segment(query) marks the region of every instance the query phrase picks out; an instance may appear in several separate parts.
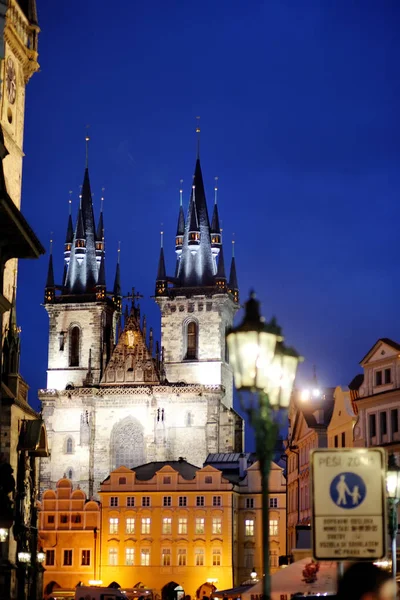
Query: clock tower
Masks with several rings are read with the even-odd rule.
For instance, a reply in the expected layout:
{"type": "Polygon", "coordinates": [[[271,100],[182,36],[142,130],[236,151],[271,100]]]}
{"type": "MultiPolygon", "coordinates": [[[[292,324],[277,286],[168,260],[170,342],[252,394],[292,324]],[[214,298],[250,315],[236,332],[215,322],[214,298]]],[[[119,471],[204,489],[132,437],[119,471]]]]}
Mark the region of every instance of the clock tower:
{"type": "MultiPolygon", "coordinates": [[[[0,122],[4,137],[4,141],[8,154],[3,161],[4,172],[7,191],[16,206],[20,209],[21,199],[24,127],[25,105],[25,90],[30,77],[39,69],[38,58],[38,40],[39,28],[37,20],[36,0],[0,0],[0,9],[5,10],[5,22],[3,34],[3,46],[0,50],[0,76],[1,80],[0,113],[0,122]]],[[[4,295],[11,300],[16,268],[16,261],[9,261],[6,266],[4,285],[4,295]]]]}

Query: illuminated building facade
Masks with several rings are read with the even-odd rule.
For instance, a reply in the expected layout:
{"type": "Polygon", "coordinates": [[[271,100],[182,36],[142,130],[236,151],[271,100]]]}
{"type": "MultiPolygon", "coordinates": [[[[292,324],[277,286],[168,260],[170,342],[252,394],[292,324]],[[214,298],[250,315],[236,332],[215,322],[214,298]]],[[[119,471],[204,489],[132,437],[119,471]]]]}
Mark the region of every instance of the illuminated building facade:
{"type": "MultiPolygon", "coordinates": [[[[209,597],[214,588],[226,589],[248,580],[253,569],[262,573],[260,547],[262,534],[261,513],[261,484],[258,466],[253,454],[210,454],[203,469],[196,467],[184,460],[148,463],[129,470],[122,466],[113,471],[100,486],[100,506],[94,501],[85,503],[85,494],[79,489],[72,490],[71,482],[65,479],[59,480],[56,490],[44,491],[40,517],[40,536],[46,555],[45,592],[49,593],[56,585],[72,590],[79,580],[86,584],[92,579],[101,580],[105,586],[115,582],[130,592],[139,585],[152,591],[155,598],[178,599],[182,595],[189,595],[193,598],[209,597]],[[221,464],[222,468],[215,468],[212,464],[221,464]]],[[[285,553],[285,485],[282,468],[273,463],[270,480],[270,559],[272,572],[278,568],[279,556],[285,553]]]]}
{"type": "Polygon", "coordinates": [[[225,333],[231,325],[238,306],[238,289],[235,261],[232,257],[229,280],[226,276],[216,197],[210,223],[199,157],[197,158],[186,220],[180,204],[175,244],[176,264],[174,277],[167,275],[162,244],[156,280],[156,299],[161,311],[161,345],[155,342],[152,329],[148,330],[145,317],[141,316],[136,294],[132,291],[130,307],[122,308],[119,259],[111,293],[106,283],[103,213],[95,224],[88,165],[85,170],[80,204],[75,225],[69,215],[64,252],[64,267],[61,285],[56,285],[52,255],[50,259],[45,294],[45,306],[50,319],[47,388],[39,391],[52,456],[41,463],[41,489],[53,488],[64,473],[91,497],[98,493],[100,483],[110,472],[122,465],[132,468],[147,462],[176,460],[183,455],[193,464],[202,464],[210,452],[240,452],[243,447],[243,421],[233,408],[232,373],[226,350],[225,333]]]}

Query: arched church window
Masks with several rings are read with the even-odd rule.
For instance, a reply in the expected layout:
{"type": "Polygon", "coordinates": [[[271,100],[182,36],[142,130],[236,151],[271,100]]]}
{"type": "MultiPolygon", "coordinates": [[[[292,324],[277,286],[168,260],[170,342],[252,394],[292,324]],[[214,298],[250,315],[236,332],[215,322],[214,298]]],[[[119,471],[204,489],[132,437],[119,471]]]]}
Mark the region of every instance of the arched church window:
{"type": "Polygon", "coordinates": [[[69,366],[74,367],[79,366],[80,342],[80,330],[78,326],[74,326],[70,331],[70,357],[69,366]]]}
{"type": "Polygon", "coordinates": [[[187,325],[187,344],[186,359],[197,359],[198,331],[198,327],[195,321],[190,321],[187,325]]]}
{"type": "Polygon", "coordinates": [[[191,412],[188,412],[186,415],[186,426],[190,427],[192,424],[192,416],[191,412]]]}
{"type": "Polygon", "coordinates": [[[72,468],[69,468],[67,471],[67,475],[68,479],[72,480],[73,478],[73,472],[72,468]]]}
{"type": "Polygon", "coordinates": [[[73,452],[73,442],[72,438],[67,438],[66,445],[66,453],[68,454],[72,454],[73,452]]]}
{"type": "Polygon", "coordinates": [[[114,425],[111,435],[111,470],[123,466],[131,468],[145,463],[144,440],[143,426],[135,419],[131,417],[127,417],[114,425]]]}

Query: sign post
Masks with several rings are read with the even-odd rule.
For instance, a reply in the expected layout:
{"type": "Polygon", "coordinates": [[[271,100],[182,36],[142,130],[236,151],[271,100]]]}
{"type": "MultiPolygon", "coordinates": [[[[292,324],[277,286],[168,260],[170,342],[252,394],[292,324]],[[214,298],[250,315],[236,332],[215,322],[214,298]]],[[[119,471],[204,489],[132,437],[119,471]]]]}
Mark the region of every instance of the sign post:
{"type": "Polygon", "coordinates": [[[313,555],[316,560],[353,561],[373,561],[383,558],[386,554],[387,529],[385,467],[385,453],[382,448],[356,449],[316,449],[311,452],[312,510],[313,555]]]}

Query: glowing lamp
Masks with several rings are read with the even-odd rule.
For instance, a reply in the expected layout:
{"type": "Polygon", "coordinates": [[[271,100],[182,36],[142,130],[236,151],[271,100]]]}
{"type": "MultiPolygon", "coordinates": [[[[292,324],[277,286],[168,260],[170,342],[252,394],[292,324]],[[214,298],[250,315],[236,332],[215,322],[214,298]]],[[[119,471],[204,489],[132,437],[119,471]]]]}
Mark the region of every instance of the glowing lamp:
{"type": "Polygon", "coordinates": [[[18,559],[20,563],[24,563],[25,564],[30,562],[31,556],[31,552],[21,551],[19,552],[18,553],[18,559]]]}
{"type": "Polygon", "coordinates": [[[42,549],[37,553],[37,562],[41,564],[44,563],[45,559],[45,554],[42,549]]]}
{"type": "Polygon", "coordinates": [[[400,469],[396,462],[395,456],[392,453],[389,457],[388,466],[386,476],[386,480],[387,498],[396,503],[400,501],[400,469]]]}

